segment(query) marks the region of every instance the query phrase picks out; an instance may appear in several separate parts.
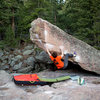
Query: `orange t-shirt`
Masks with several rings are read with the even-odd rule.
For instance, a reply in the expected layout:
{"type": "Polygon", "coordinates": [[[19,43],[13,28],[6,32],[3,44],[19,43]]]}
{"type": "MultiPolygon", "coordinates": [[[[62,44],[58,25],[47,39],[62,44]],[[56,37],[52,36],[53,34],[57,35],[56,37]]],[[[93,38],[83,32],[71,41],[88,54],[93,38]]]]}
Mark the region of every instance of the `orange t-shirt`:
{"type": "Polygon", "coordinates": [[[61,56],[57,56],[55,59],[53,56],[50,56],[51,59],[57,67],[59,69],[64,67],[64,62],[61,61],[62,57],[61,56]]]}

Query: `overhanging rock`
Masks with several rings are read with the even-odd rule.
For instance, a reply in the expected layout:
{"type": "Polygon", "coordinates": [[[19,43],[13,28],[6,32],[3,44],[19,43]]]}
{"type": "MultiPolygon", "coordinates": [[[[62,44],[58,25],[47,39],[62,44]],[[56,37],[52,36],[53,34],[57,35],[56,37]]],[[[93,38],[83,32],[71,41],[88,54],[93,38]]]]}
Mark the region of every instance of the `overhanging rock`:
{"type": "Polygon", "coordinates": [[[46,47],[51,51],[57,51],[58,53],[60,52],[60,48],[63,48],[64,52],[71,53],[73,54],[75,51],[77,55],[74,59],[74,61],[78,63],[82,68],[86,70],[95,72],[99,74],[100,74],[100,51],[98,50],[97,50],[84,42],[75,38],[70,35],[66,33],[56,26],[53,25],[45,20],[44,20],[40,18],[39,18],[35,20],[31,23],[30,34],[30,39],[41,48],[46,51],[46,47]]]}

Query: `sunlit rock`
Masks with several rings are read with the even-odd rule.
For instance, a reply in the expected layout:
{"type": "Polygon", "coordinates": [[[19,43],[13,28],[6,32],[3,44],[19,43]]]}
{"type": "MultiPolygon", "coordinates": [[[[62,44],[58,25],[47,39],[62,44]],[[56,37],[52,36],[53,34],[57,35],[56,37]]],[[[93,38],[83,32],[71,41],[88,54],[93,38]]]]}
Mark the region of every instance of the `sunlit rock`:
{"type": "Polygon", "coordinates": [[[99,51],[82,41],[77,39],[66,33],[62,30],[56,26],[53,25],[45,20],[44,20],[40,18],[39,18],[35,20],[31,23],[30,34],[30,39],[41,48],[46,51],[46,47],[47,48],[51,51],[55,51],[59,53],[60,53],[60,48],[62,48],[65,53],[72,53],[72,55],[75,51],[76,54],[76,58],[75,56],[74,60],[70,60],[73,62],[77,62],[82,68],[86,70],[93,71],[100,74],[100,51],[99,51]]]}

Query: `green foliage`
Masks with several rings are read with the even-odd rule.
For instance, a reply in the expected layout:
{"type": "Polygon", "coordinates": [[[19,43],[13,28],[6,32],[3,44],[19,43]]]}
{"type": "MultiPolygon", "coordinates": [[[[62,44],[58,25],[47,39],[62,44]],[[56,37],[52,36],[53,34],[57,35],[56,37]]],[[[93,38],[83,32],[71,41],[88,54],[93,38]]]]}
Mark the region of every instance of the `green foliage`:
{"type": "Polygon", "coordinates": [[[15,38],[14,33],[12,30],[11,26],[8,26],[7,30],[6,28],[5,37],[6,42],[7,41],[11,41],[15,38]]]}
{"type": "Polygon", "coordinates": [[[66,0],[66,1],[62,9],[62,10],[59,11],[59,21],[61,22],[60,25],[62,29],[67,29],[67,32],[72,35],[73,35],[78,38],[97,48],[99,48],[100,46],[100,0],[84,0],[86,1],[82,0],[66,0]]]}
{"type": "Polygon", "coordinates": [[[44,19],[56,25],[62,29],[66,31],[70,34],[78,38],[99,49],[100,45],[100,0],[66,0],[65,2],[62,0],[20,0],[0,0],[0,40],[3,40],[1,41],[0,42],[0,47],[13,46],[18,46],[21,39],[26,41],[29,40],[29,33],[30,23],[35,19],[39,17],[44,19]]]}
{"type": "Polygon", "coordinates": [[[16,41],[17,39],[15,37],[15,23],[16,23],[15,19],[17,15],[17,12],[19,8],[17,7],[19,7],[18,2],[18,0],[17,1],[15,0],[1,0],[0,3],[0,14],[1,12],[0,20],[1,24],[0,22],[0,37],[3,41],[2,42],[4,42],[4,45],[2,43],[0,44],[4,46],[4,47],[7,46],[15,46],[17,42],[16,41]]]}

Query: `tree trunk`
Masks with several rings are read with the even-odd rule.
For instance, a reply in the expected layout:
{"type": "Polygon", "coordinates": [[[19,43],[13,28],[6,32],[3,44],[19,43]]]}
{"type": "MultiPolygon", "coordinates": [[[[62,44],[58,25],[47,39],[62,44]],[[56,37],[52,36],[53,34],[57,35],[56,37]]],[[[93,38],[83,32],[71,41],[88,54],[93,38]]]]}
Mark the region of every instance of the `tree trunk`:
{"type": "Polygon", "coordinates": [[[12,19],[12,23],[11,21],[12,26],[12,30],[14,34],[14,38],[15,36],[15,23],[14,12],[14,8],[12,8],[12,15],[13,13],[12,19]]]}

